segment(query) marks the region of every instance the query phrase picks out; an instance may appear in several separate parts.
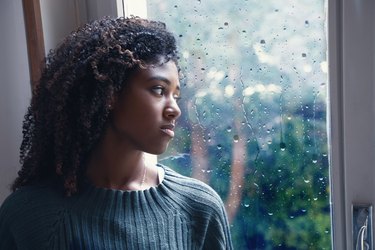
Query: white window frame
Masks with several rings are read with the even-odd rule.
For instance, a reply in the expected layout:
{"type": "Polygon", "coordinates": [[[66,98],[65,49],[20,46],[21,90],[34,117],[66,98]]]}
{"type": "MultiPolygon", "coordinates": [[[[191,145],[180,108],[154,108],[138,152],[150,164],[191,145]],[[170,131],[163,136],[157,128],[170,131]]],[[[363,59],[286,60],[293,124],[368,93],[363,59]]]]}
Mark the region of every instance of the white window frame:
{"type": "MultiPolygon", "coordinates": [[[[375,120],[374,98],[375,94],[374,84],[375,76],[374,72],[375,66],[375,30],[373,26],[375,22],[374,12],[375,8],[375,2],[364,0],[329,0],[329,51],[330,73],[330,95],[331,167],[331,183],[333,211],[333,235],[334,249],[353,249],[352,223],[352,204],[374,204],[375,196],[375,164],[374,152],[375,138],[374,134],[375,120]]],[[[373,226],[371,233],[373,239],[373,226]]]]}

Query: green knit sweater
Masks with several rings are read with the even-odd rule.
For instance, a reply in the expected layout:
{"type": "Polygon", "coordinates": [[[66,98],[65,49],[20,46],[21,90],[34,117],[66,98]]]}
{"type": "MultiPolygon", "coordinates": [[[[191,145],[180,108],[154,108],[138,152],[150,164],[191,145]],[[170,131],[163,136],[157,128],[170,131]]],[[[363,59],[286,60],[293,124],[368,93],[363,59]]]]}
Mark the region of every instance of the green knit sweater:
{"type": "Polygon", "coordinates": [[[181,175],[164,166],[165,172],[164,180],[158,186],[142,191],[122,191],[95,187],[89,184],[78,194],[71,197],[65,197],[60,193],[46,185],[37,185],[24,187],[11,194],[0,207],[0,249],[91,249],[208,249],[233,249],[226,214],[221,199],[214,190],[202,182],[181,175]]]}

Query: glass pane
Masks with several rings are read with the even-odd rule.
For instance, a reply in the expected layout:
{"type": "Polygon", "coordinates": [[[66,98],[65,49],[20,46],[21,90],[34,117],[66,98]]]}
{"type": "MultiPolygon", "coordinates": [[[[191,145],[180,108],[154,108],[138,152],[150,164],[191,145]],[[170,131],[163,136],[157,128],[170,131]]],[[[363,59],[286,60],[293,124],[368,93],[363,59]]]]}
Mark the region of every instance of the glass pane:
{"type": "Polygon", "coordinates": [[[177,134],[167,153],[160,157],[161,162],[184,174],[193,176],[211,185],[223,198],[228,212],[235,249],[331,249],[331,230],[329,194],[329,172],[326,111],[327,105],[327,43],[325,31],[326,17],[326,1],[292,0],[285,1],[275,0],[263,1],[255,0],[239,1],[207,0],[203,1],[149,0],[147,4],[148,18],[165,21],[171,31],[177,34],[181,51],[182,88],[183,98],[180,104],[183,114],[179,121],[177,134]]]}

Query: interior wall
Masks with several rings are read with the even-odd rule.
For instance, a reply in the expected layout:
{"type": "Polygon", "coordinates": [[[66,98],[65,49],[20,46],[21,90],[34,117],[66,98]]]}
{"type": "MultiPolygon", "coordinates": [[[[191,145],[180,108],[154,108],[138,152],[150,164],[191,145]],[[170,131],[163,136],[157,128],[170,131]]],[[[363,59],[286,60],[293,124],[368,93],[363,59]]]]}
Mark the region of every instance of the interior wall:
{"type": "Polygon", "coordinates": [[[31,97],[31,92],[26,42],[22,4],[22,0],[2,0],[0,3],[0,32],[2,35],[0,41],[0,132],[0,204],[6,197],[10,193],[9,189],[10,185],[16,176],[17,171],[20,167],[19,160],[19,148],[22,137],[22,121],[31,97]]]}
{"type": "Polygon", "coordinates": [[[45,0],[40,0],[41,13],[45,47],[46,56],[50,50],[55,48],[59,44],[63,41],[64,37],[65,37],[72,31],[82,24],[86,22],[86,9],[84,1],[72,0],[57,1],[45,0]]]}

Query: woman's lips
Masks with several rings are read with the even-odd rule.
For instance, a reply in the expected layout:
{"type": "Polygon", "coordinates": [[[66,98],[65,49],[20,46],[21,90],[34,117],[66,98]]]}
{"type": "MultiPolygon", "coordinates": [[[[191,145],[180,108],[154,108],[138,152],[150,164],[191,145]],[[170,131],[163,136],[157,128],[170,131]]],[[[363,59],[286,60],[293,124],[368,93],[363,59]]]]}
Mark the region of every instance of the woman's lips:
{"type": "Polygon", "coordinates": [[[174,131],[170,129],[162,129],[163,132],[169,136],[173,138],[174,136],[174,131]]]}
{"type": "Polygon", "coordinates": [[[174,124],[167,124],[169,125],[165,125],[161,127],[161,129],[164,133],[173,138],[174,136],[174,132],[173,130],[175,126],[174,124]]]}

